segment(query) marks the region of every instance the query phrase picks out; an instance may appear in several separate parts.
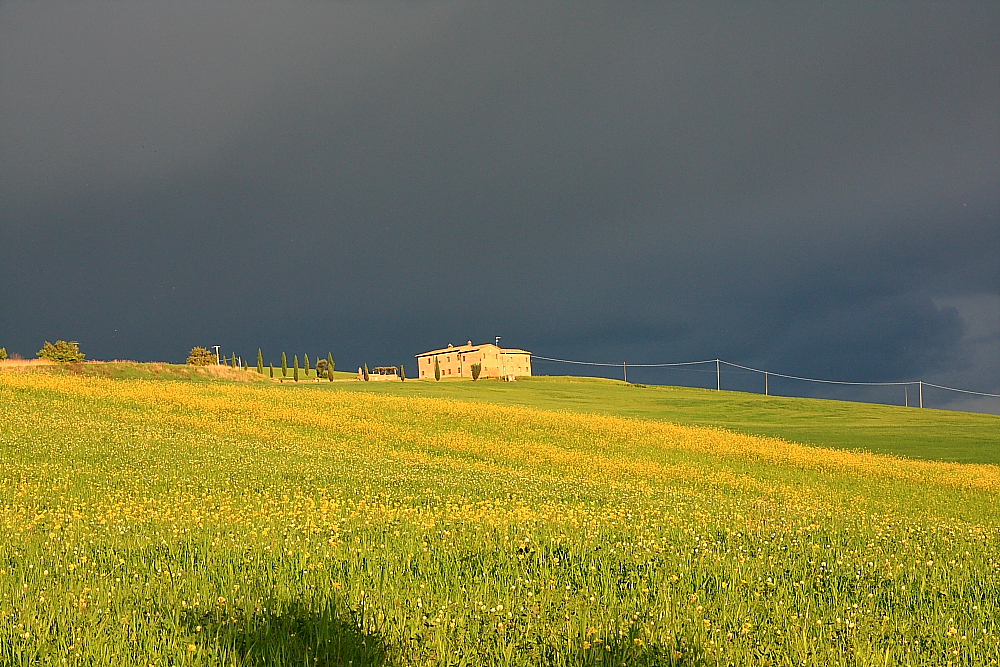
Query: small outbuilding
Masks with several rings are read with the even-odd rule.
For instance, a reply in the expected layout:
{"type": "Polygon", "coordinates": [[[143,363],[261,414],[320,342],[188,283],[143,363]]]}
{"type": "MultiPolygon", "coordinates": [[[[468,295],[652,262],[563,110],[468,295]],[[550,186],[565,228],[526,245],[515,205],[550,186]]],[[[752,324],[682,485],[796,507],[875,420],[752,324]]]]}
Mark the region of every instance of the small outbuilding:
{"type": "Polygon", "coordinates": [[[358,380],[365,381],[400,381],[402,378],[396,366],[387,366],[383,367],[376,367],[366,375],[362,368],[358,368],[358,380]]]}

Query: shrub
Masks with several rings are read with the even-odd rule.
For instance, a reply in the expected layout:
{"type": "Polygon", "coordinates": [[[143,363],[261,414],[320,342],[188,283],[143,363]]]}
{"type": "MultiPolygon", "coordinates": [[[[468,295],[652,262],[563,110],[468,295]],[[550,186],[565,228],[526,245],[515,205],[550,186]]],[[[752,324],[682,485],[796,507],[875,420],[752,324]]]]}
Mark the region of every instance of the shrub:
{"type": "Polygon", "coordinates": [[[481,373],[482,365],[479,361],[471,366],[472,377],[473,381],[477,381],[481,373]]]}
{"type": "Polygon", "coordinates": [[[58,340],[55,344],[45,341],[42,349],[37,352],[37,358],[46,359],[59,362],[72,362],[83,361],[86,355],[80,351],[78,342],[74,341],[68,341],[58,340]]]}
{"type": "Polygon", "coordinates": [[[208,366],[216,363],[216,356],[212,351],[204,347],[197,346],[192,348],[187,359],[186,364],[196,366],[208,366]]]}

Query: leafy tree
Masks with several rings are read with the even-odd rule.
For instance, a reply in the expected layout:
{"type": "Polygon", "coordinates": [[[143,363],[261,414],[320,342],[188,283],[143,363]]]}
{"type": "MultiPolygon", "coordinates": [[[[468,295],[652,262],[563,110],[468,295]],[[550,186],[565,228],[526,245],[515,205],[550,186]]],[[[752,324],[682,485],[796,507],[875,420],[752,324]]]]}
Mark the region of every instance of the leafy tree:
{"type": "Polygon", "coordinates": [[[481,375],[482,366],[481,362],[476,362],[471,367],[472,377],[473,381],[477,381],[481,375]]]}
{"type": "Polygon", "coordinates": [[[7,352],[5,348],[0,348],[0,361],[8,359],[8,356],[7,352]]]}
{"type": "Polygon", "coordinates": [[[187,365],[202,366],[212,365],[216,363],[216,358],[214,353],[205,347],[197,346],[192,348],[187,359],[187,365]]]}
{"type": "Polygon", "coordinates": [[[78,342],[74,341],[68,341],[58,340],[55,344],[45,341],[42,349],[37,352],[37,358],[46,359],[59,362],[72,362],[83,361],[86,355],[80,351],[78,342]]]}
{"type": "Polygon", "coordinates": [[[310,360],[308,356],[308,354],[304,354],[304,358],[305,376],[308,377],[310,369],[310,360]]]}
{"type": "Polygon", "coordinates": [[[326,360],[320,358],[316,363],[315,370],[316,368],[316,375],[317,379],[322,377],[326,377],[327,369],[328,365],[326,360]]]}
{"type": "Polygon", "coordinates": [[[435,380],[439,381],[441,378],[441,371],[438,357],[435,356],[434,364],[434,374],[435,380]]]}
{"type": "Polygon", "coordinates": [[[405,381],[406,378],[405,373],[405,366],[401,364],[400,369],[400,377],[401,381],[405,381]]]}
{"type": "Polygon", "coordinates": [[[366,363],[364,366],[363,377],[364,381],[369,381],[370,377],[369,372],[369,370],[366,363]]]}
{"type": "Polygon", "coordinates": [[[257,362],[257,370],[259,374],[263,375],[263,360],[262,351],[259,347],[258,351],[257,362]]]}
{"type": "Polygon", "coordinates": [[[282,352],[281,360],[282,372],[282,377],[287,377],[288,369],[286,353],[282,352]]]}
{"type": "Polygon", "coordinates": [[[328,380],[332,382],[334,378],[335,363],[331,352],[328,352],[327,363],[328,380]]]}
{"type": "Polygon", "coordinates": [[[297,382],[299,381],[299,362],[296,354],[294,357],[294,381],[297,382]]]}

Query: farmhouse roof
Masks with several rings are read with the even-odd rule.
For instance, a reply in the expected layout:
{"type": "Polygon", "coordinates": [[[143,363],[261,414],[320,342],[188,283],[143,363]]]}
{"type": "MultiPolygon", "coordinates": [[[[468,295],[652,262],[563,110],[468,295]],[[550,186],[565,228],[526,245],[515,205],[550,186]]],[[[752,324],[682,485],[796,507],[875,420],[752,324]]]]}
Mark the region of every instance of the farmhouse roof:
{"type": "Polygon", "coordinates": [[[475,345],[469,344],[458,346],[449,345],[448,347],[429,351],[415,355],[416,358],[454,352],[459,353],[475,352],[482,348],[491,348],[498,349],[501,354],[525,354],[530,355],[531,353],[524,350],[513,348],[500,348],[493,344],[475,345]]]}

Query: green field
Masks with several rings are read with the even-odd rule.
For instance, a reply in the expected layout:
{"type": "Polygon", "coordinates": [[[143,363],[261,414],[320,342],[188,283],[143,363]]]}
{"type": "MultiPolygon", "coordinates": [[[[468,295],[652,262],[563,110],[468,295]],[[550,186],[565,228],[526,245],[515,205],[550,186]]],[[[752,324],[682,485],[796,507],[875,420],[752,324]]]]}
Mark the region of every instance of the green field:
{"type": "MultiPolygon", "coordinates": [[[[627,384],[617,380],[577,377],[531,377],[511,383],[488,380],[473,382],[466,380],[348,383],[321,384],[321,390],[358,391],[393,395],[475,401],[588,414],[605,414],[689,425],[715,426],[742,433],[782,438],[805,444],[941,461],[1000,464],[1000,416],[984,414],[841,401],[770,396],[760,394],[703,389],[627,384]]],[[[185,365],[117,362],[44,367],[41,372],[127,379],[165,379],[218,380],[212,376],[199,375],[196,369],[185,365]]],[[[316,371],[299,370],[302,381],[315,382],[316,371]]],[[[336,371],[336,380],[355,380],[355,372],[336,371]]],[[[252,369],[240,377],[245,381],[261,380],[252,369]]],[[[281,368],[275,368],[275,377],[281,379],[281,368]]],[[[284,379],[292,383],[292,369],[284,379]]]]}
{"type": "Polygon", "coordinates": [[[340,388],[408,396],[425,396],[526,406],[543,409],[624,416],[692,425],[716,426],[744,433],[776,437],[818,446],[869,451],[931,460],[1000,464],[1000,416],[827,400],[764,396],[759,394],[674,387],[630,385],[620,381],[593,378],[533,377],[510,383],[491,381],[424,381],[401,383],[358,383],[340,388]]]}
{"type": "MultiPolygon", "coordinates": [[[[265,365],[263,377],[256,373],[256,367],[241,369],[232,369],[226,365],[201,367],[188,365],[157,362],[111,361],[89,361],[84,363],[70,363],[23,368],[15,367],[6,370],[13,372],[24,372],[63,376],[93,377],[115,379],[214,381],[223,380],[246,381],[256,382],[270,379],[270,368],[265,365]]],[[[280,366],[274,369],[274,379],[293,381],[294,370],[291,366],[283,377],[280,366]]],[[[300,380],[305,381],[315,381],[317,376],[315,368],[308,370],[300,368],[300,380]]],[[[357,378],[355,372],[335,371],[335,379],[344,380],[357,378]]],[[[0,372],[4,372],[4,368],[0,365],[0,372]]]]}
{"type": "Polygon", "coordinates": [[[881,434],[894,438],[887,451],[936,446],[944,453],[980,444],[983,461],[995,450],[995,417],[582,381],[330,383],[168,379],[169,369],[121,380],[63,368],[44,372],[0,372],[0,664],[7,665],[773,665],[1000,665],[1000,466],[923,461],[793,444],[791,433],[833,438],[841,447],[876,450],[881,434]],[[783,441],[669,421],[781,434],[783,441]]]}

